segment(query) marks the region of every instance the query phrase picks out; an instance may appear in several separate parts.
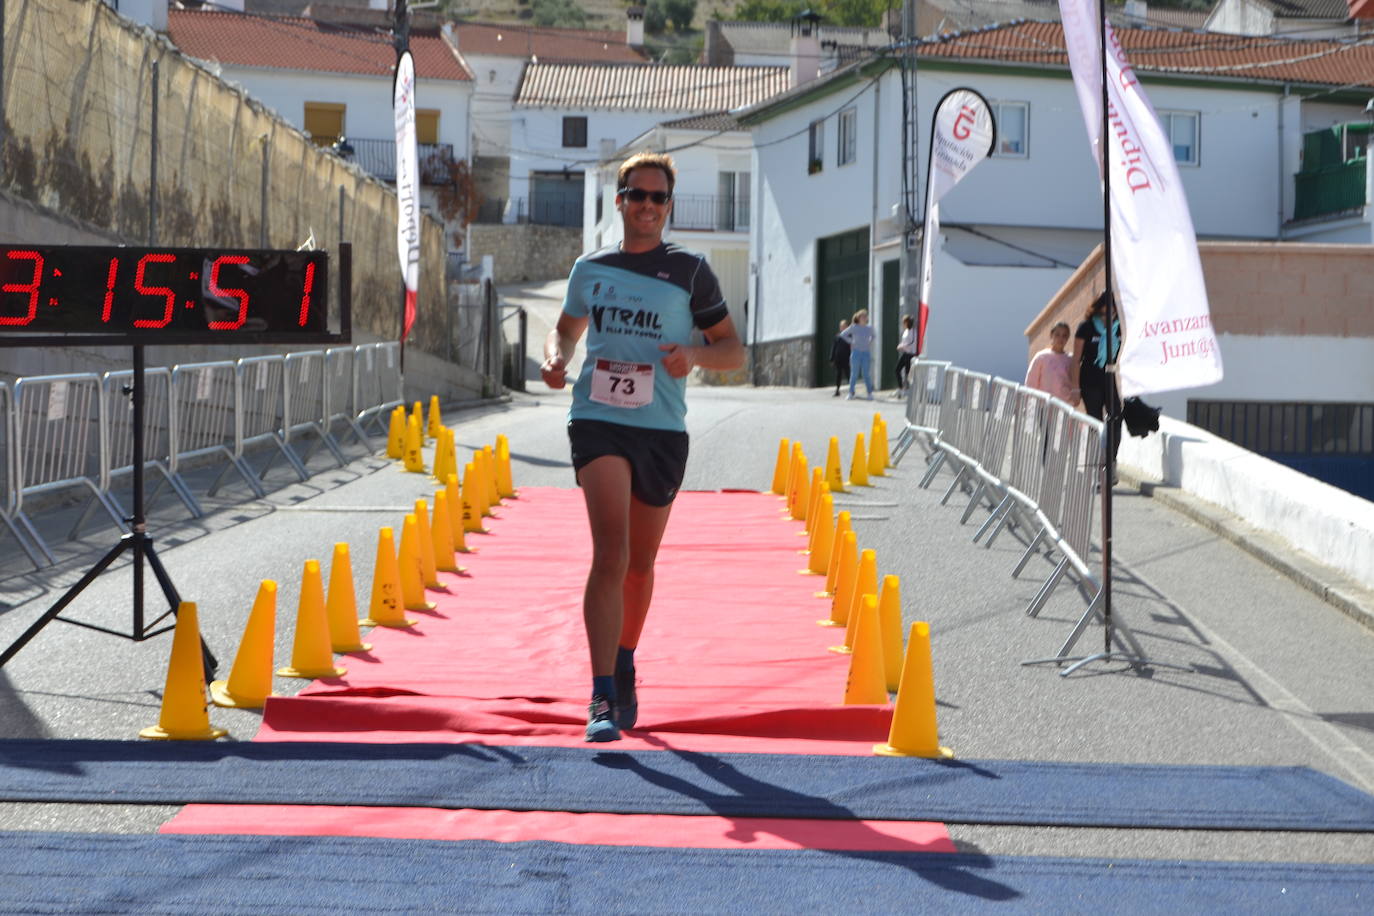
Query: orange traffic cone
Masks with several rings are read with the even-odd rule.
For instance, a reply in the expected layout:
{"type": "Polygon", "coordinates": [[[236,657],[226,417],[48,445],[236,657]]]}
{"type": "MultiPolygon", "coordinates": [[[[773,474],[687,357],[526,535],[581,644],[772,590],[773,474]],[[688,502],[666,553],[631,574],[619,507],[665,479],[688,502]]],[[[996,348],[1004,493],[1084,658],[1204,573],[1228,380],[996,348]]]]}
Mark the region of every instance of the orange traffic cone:
{"type": "Polygon", "coordinates": [[[903,651],[901,627],[902,617],[900,598],[900,581],[898,576],[889,574],[883,577],[879,600],[879,616],[884,656],[884,671],[888,692],[895,692],[899,689],[903,659],[903,651]]]}
{"type": "Polygon", "coordinates": [[[431,395],[427,419],[427,438],[436,439],[440,436],[441,418],[439,400],[438,395],[431,395]]]}
{"type": "Polygon", "coordinates": [[[475,552],[475,548],[468,547],[465,542],[465,509],[457,474],[455,472],[448,475],[445,488],[447,498],[449,517],[451,525],[451,539],[455,553],[466,553],[475,552]]]}
{"type": "Polygon", "coordinates": [[[876,558],[876,552],[872,549],[864,549],[860,554],[858,568],[855,578],[852,594],[849,599],[844,644],[830,647],[830,651],[848,655],[853,648],[860,608],[865,596],[872,595],[876,598],[878,592],[876,558]]]}
{"type": "Polygon", "coordinates": [[[364,626],[410,627],[416,624],[415,620],[405,618],[402,611],[402,590],[394,536],[392,527],[382,527],[379,533],[368,617],[358,622],[364,626]]]}
{"type": "Polygon", "coordinates": [[[409,472],[424,473],[425,469],[422,451],[423,440],[420,422],[415,416],[411,416],[407,422],[404,450],[404,469],[409,472]]]}
{"type": "Polygon", "coordinates": [[[412,411],[407,419],[407,423],[412,419],[416,422],[420,429],[422,438],[425,427],[425,419],[422,407],[420,401],[414,401],[412,407],[412,411]]]}
{"type": "Polygon", "coordinates": [[[160,740],[213,740],[228,734],[227,730],[212,727],[209,723],[201,639],[199,635],[196,603],[182,601],[178,608],[169,664],[158,725],[141,729],[140,736],[160,740]]]}
{"type": "Polygon", "coordinates": [[[821,494],[821,487],[824,483],[823,471],[820,467],[812,468],[812,474],[808,489],[808,502],[804,518],[805,524],[802,532],[798,532],[798,536],[804,536],[811,537],[821,494]]]}
{"type": "Polygon", "coordinates": [[[826,484],[822,484],[821,502],[817,509],[818,517],[815,523],[814,534],[809,551],[808,574],[827,576],[834,535],[834,522],[833,499],[826,484]]]}
{"type": "Polygon", "coordinates": [[[433,462],[433,475],[435,479],[441,482],[446,479],[446,475],[450,472],[450,464],[457,459],[450,456],[450,450],[452,446],[452,431],[447,428],[441,426],[438,431],[433,462]]]}
{"type": "Polygon", "coordinates": [[[857,486],[868,486],[867,463],[863,433],[857,433],[855,441],[854,452],[852,457],[850,471],[850,483],[857,486]]]}
{"type": "Polygon", "coordinates": [[[875,412],[869,438],[869,450],[867,460],[867,472],[869,476],[885,476],[885,464],[880,443],[885,443],[886,436],[884,423],[880,414],[875,412]]]}
{"type": "Polygon", "coordinates": [[[481,521],[482,513],[481,489],[477,481],[476,460],[465,465],[461,490],[462,494],[463,521],[465,532],[487,533],[481,521]]]}
{"type": "Polygon", "coordinates": [[[771,493],[785,497],[789,457],[790,459],[790,441],[786,438],[782,438],[779,444],[771,486],[771,493]]]}
{"type": "Polygon", "coordinates": [[[849,608],[858,571],[858,550],[855,532],[848,530],[843,533],[843,544],[840,549],[839,568],[832,600],[831,614],[829,618],[816,621],[820,626],[842,627],[847,625],[849,608]]]}
{"type": "Polygon", "coordinates": [[[319,562],[312,559],[306,561],[299,600],[291,664],[276,671],[281,676],[310,679],[342,676],[347,670],[334,665],[319,562]]]}
{"type": "Polygon", "coordinates": [[[882,464],[884,469],[893,467],[890,454],[889,443],[889,435],[886,420],[880,418],[880,437],[879,441],[882,464]]]}
{"type": "Polygon", "coordinates": [[[403,606],[407,610],[417,610],[432,611],[438,606],[426,599],[424,592],[424,585],[420,554],[418,524],[417,517],[413,513],[405,515],[397,565],[398,565],[403,606]]]}
{"type": "Polygon", "coordinates": [[[838,437],[832,436],[829,440],[825,476],[832,493],[844,492],[844,483],[838,437]]]}
{"type": "Polygon", "coordinates": [[[326,603],[326,608],[332,651],[338,653],[369,651],[372,645],[361,642],[358,619],[358,612],[348,543],[339,542],[334,545],[326,603]]]}
{"type": "Polygon", "coordinates": [[[399,405],[391,411],[387,447],[387,456],[394,459],[400,459],[404,457],[404,446],[406,423],[406,414],[404,408],[399,405]]]}
{"type": "Polygon", "coordinates": [[[423,585],[426,589],[447,590],[446,586],[437,580],[437,566],[432,529],[429,523],[427,502],[423,499],[416,499],[415,506],[417,548],[423,585]]]}
{"type": "Polygon", "coordinates": [[[497,434],[495,455],[496,463],[498,492],[502,498],[518,498],[518,493],[513,483],[509,443],[507,437],[503,434],[497,434]]]}
{"type": "Polygon", "coordinates": [[[484,445],[481,450],[485,458],[484,476],[487,482],[487,495],[490,505],[499,506],[502,498],[497,482],[497,473],[494,449],[491,445],[484,445]]]}
{"type": "Polygon", "coordinates": [[[476,449],[473,454],[473,465],[475,472],[473,483],[481,517],[493,517],[492,504],[490,497],[490,487],[488,483],[488,467],[485,452],[476,449]]]}
{"type": "Polygon", "coordinates": [[[888,742],[874,746],[874,753],[886,756],[915,756],[931,758],[953,758],[953,750],[939,745],[930,645],[929,626],[928,622],[916,622],[911,626],[901,679],[901,686],[897,695],[888,742]]]}
{"type": "Polygon", "coordinates": [[[784,502],[784,512],[790,513],[792,502],[795,496],[795,489],[798,483],[797,477],[799,460],[805,466],[803,450],[800,441],[792,441],[783,492],[784,502]]]}
{"type": "Polygon", "coordinates": [[[805,521],[807,506],[810,494],[809,473],[805,458],[801,457],[795,472],[796,480],[794,489],[793,498],[789,505],[791,518],[794,520],[805,521]]]}
{"type": "Polygon", "coordinates": [[[826,588],[822,591],[815,593],[815,597],[822,598],[829,598],[834,596],[837,583],[841,554],[844,548],[844,533],[852,531],[851,516],[849,510],[842,510],[837,517],[831,544],[831,550],[827,566],[826,588]]]}
{"type": "Polygon", "coordinates": [[[275,638],[275,619],[277,582],[263,579],[254,602],[228,680],[213,680],[210,685],[211,698],[216,706],[234,708],[261,708],[272,693],[272,660],[275,638]]]}
{"type": "Polygon", "coordinates": [[[860,607],[855,615],[858,619],[855,640],[844,697],[844,704],[886,704],[889,698],[885,686],[881,639],[876,595],[869,594],[864,596],[860,607]]]}

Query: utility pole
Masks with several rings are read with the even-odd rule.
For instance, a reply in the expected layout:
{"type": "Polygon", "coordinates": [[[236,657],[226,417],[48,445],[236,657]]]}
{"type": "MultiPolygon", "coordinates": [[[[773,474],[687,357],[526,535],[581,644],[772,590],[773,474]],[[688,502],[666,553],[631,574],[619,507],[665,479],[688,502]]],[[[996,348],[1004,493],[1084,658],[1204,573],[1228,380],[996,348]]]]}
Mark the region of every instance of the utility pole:
{"type": "Polygon", "coordinates": [[[902,254],[900,262],[900,313],[919,320],[921,272],[919,239],[916,234],[917,220],[917,201],[921,199],[918,178],[919,125],[917,119],[916,52],[916,0],[904,0],[901,15],[901,73],[903,117],[902,190],[902,254]]]}

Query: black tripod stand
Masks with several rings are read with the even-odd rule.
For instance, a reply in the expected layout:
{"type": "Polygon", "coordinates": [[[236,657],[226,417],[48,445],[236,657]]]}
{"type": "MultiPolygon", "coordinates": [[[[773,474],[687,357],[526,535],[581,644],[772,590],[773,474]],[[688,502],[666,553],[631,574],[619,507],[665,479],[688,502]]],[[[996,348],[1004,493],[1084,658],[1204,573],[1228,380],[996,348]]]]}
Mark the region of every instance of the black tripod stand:
{"type": "MultiPolygon", "coordinates": [[[[133,371],[131,388],[133,435],[132,440],[133,462],[132,477],[133,483],[132,514],[129,520],[129,532],[33,624],[0,655],[1,668],[53,619],[140,642],[174,628],[175,621],[159,627],[169,616],[174,618],[181,602],[180,596],[153,548],[152,538],[147,534],[144,508],[144,348],[136,344],[133,348],[133,371]],[[126,633],[79,620],[61,616],[63,610],[115,560],[126,551],[133,551],[133,619],[131,632],[126,633]],[[169,609],[150,622],[146,621],[143,600],[145,559],[151,568],[169,604],[169,609]]],[[[202,654],[207,682],[213,677],[218,662],[202,639],[202,654]]]]}

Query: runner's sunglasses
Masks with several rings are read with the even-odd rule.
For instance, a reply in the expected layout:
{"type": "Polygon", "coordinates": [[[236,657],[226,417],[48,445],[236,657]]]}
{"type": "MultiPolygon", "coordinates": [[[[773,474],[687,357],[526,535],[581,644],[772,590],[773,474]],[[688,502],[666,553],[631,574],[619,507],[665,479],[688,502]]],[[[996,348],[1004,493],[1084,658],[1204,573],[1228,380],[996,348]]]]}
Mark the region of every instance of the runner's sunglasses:
{"type": "Polygon", "coordinates": [[[619,188],[617,194],[635,203],[642,203],[647,199],[658,205],[663,205],[672,200],[672,194],[662,191],[650,191],[640,188],[619,188]]]}

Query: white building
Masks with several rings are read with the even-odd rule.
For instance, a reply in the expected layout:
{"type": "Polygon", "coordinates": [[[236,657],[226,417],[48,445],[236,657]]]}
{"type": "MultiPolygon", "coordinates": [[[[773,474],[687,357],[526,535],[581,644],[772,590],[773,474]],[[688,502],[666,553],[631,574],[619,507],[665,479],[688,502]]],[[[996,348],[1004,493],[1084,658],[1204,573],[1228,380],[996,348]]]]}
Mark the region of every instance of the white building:
{"type": "Polygon", "coordinates": [[[528,201],[528,217],[538,222],[584,227],[584,174],[595,173],[598,163],[613,159],[618,149],[664,121],[752,105],[778,94],[788,86],[789,67],[719,67],[644,65],[551,64],[541,63],[527,65],[516,99],[511,129],[510,199],[528,201]]]}
{"type": "MultiPolygon", "coordinates": [[[[977,89],[993,104],[999,131],[996,151],[942,201],[926,355],[1009,377],[1019,377],[1025,366],[1024,329],[1102,237],[1102,206],[1097,175],[1063,52],[1062,30],[1057,22],[1018,22],[995,29],[944,37],[921,48],[914,80],[917,167],[904,188],[902,70],[897,59],[879,57],[847,67],[738,114],[755,140],[750,326],[756,383],[827,384],[826,355],[839,318],[867,306],[881,337],[876,362],[890,385],[904,274],[915,275],[915,257],[902,269],[906,202],[913,231],[921,222],[930,115],[943,94],[956,86],[977,89]]],[[[1294,43],[1275,38],[1245,44],[1200,33],[1125,28],[1118,31],[1171,138],[1199,238],[1244,240],[1332,240],[1340,232],[1370,241],[1362,160],[1358,206],[1342,217],[1322,211],[1314,190],[1296,182],[1305,133],[1363,118],[1364,96],[1340,87],[1361,82],[1374,61],[1374,50],[1322,42],[1294,43]]]]}
{"type": "MultiPolygon", "coordinates": [[[[387,37],[372,30],[294,17],[269,17],[232,13],[172,9],[168,15],[168,34],[173,43],[187,55],[201,60],[224,79],[240,84],[253,96],[320,145],[331,146],[382,181],[395,181],[395,150],[392,86],[396,52],[387,37]]],[[[409,45],[415,60],[417,133],[422,182],[422,204],[434,211],[436,187],[449,182],[448,164],[469,159],[471,74],[439,30],[411,30],[409,45]]]]}
{"type": "Polygon", "coordinates": [[[1209,31],[1243,35],[1286,35],[1296,38],[1341,38],[1357,36],[1360,31],[1358,21],[1351,19],[1346,0],[1217,0],[1205,21],[1204,28],[1209,31]]]}

